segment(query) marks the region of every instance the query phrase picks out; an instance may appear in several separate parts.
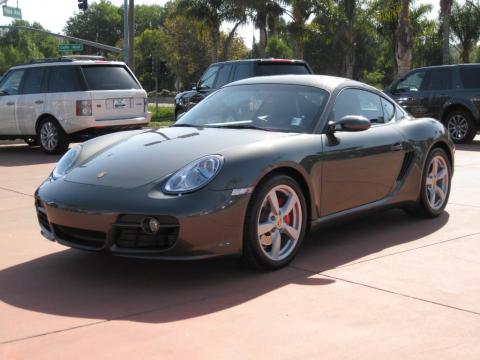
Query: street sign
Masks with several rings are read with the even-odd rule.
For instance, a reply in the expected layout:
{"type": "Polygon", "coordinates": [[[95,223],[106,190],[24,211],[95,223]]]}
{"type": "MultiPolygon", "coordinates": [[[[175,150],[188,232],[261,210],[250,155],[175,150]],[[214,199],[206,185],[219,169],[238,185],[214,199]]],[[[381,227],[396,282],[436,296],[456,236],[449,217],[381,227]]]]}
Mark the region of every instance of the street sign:
{"type": "Polygon", "coordinates": [[[7,17],[11,17],[17,19],[22,19],[22,13],[20,8],[16,8],[7,6],[3,6],[3,15],[7,17]]]}
{"type": "Polygon", "coordinates": [[[58,46],[58,50],[62,52],[75,52],[82,51],[84,47],[83,44],[79,43],[73,44],[59,44],[58,46]]]}

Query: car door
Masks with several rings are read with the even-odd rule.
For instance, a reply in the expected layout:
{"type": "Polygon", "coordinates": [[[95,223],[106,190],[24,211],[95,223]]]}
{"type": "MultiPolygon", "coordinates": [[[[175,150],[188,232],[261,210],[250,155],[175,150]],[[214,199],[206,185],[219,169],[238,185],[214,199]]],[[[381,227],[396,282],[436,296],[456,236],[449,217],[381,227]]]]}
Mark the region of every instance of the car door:
{"type": "Polygon", "coordinates": [[[436,119],[440,120],[440,114],[446,102],[455,95],[455,91],[453,88],[453,82],[452,80],[453,76],[451,67],[432,69],[429,74],[428,83],[428,88],[429,98],[427,116],[436,118],[436,119]]]}
{"type": "Polygon", "coordinates": [[[404,108],[415,117],[428,116],[429,107],[428,109],[429,97],[427,92],[428,74],[428,70],[423,69],[412,72],[406,75],[406,77],[398,81],[391,90],[393,98],[404,108]]]}
{"type": "Polygon", "coordinates": [[[394,125],[395,108],[392,103],[375,93],[355,88],[343,89],[337,96],[333,110],[329,117],[331,121],[337,121],[348,115],[360,115],[369,119],[372,125],[368,130],[359,132],[338,132],[324,135],[324,159],[322,171],[321,200],[321,215],[326,215],[353,208],[380,200],[389,195],[393,189],[401,168],[405,153],[404,148],[404,138],[394,125]]]}
{"type": "Polygon", "coordinates": [[[25,70],[23,69],[16,69],[18,70],[13,70],[3,77],[0,83],[0,134],[5,135],[16,135],[20,134],[16,119],[16,108],[19,97],[19,93],[25,70]]]}
{"type": "Polygon", "coordinates": [[[210,94],[215,91],[215,84],[220,67],[219,65],[212,65],[207,69],[198,83],[195,89],[196,93],[189,98],[189,102],[187,108],[189,109],[193,107],[201,101],[210,94]]]}
{"type": "Polygon", "coordinates": [[[36,120],[44,113],[45,103],[45,83],[44,81],[45,67],[33,67],[26,70],[22,84],[21,91],[17,104],[17,123],[21,134],[33,135],[36,131],[35,130],[36,120]]]}

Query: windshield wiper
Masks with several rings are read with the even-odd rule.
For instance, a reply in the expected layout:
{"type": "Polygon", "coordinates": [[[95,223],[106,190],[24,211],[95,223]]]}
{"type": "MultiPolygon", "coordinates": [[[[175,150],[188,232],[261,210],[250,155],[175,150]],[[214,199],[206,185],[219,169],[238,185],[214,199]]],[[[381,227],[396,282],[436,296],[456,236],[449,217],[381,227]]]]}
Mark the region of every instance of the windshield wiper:
{"type": "Polygon", "coordinates": [[[173,127],[193,127],[197,128],[202,126],[190,124],[185,123],[181,123],[179,124],[174,124],[170,126],[173,127]]]}
{"type": "Polygon", "coordinates": [[[274,129],[264,128],[265,127],[260,127],[250,124],[235,124],[227,125],[229,124],[216,125],[212,124],[214,125],[208,125],[204,127],[219,128],[223,128],[242,129],[252,129],[266,131],[274,131],[274,129]]]}

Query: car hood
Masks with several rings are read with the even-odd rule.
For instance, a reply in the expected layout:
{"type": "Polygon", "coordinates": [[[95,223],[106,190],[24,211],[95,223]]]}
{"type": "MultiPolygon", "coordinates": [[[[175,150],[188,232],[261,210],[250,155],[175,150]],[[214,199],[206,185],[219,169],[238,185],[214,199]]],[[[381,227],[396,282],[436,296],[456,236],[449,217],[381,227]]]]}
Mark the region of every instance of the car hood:
{"type": "MultiPolygon", "coordinates": [[[[196,159],[212,154],[221,154],[225,151],[244,146],[252,143],[271,140],[277,138],[291,136],[297,134],[246,129],[171,127],[134,134],[114,144],[108,143],[92,156],[79,164],[64,177],[65,181],[122,188],[132,188],[141,186],[162,178],[175,172],[196,159]]],[[[95,140],[101,141],[101,137],[95,140]]]]}

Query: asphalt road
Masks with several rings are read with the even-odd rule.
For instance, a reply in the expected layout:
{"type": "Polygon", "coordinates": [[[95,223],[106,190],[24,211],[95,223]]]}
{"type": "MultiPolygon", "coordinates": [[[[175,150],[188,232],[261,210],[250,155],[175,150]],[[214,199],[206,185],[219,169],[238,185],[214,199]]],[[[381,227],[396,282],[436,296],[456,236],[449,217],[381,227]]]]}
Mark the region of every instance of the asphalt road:
{"type": "Polygon", "coordinates": [[[296,260],[285,269],[272,273],[262,273],[246,270],[227,260],[189,263],[172,263],[126,259],[76,251],[48,241],[39,234],[32,195],[37,185],[48,175],[57,159],[23,145],[0,145],[0,321],[0,359],[137,359],[436,359],[480,359],[480,137],[475,143],[458,147],[456,155],[457,160],[450,203],[442,216],[432,220],[415,220],[397,210],[387,211],[351,222],[314,231],[309,237],[296,260]]]}

